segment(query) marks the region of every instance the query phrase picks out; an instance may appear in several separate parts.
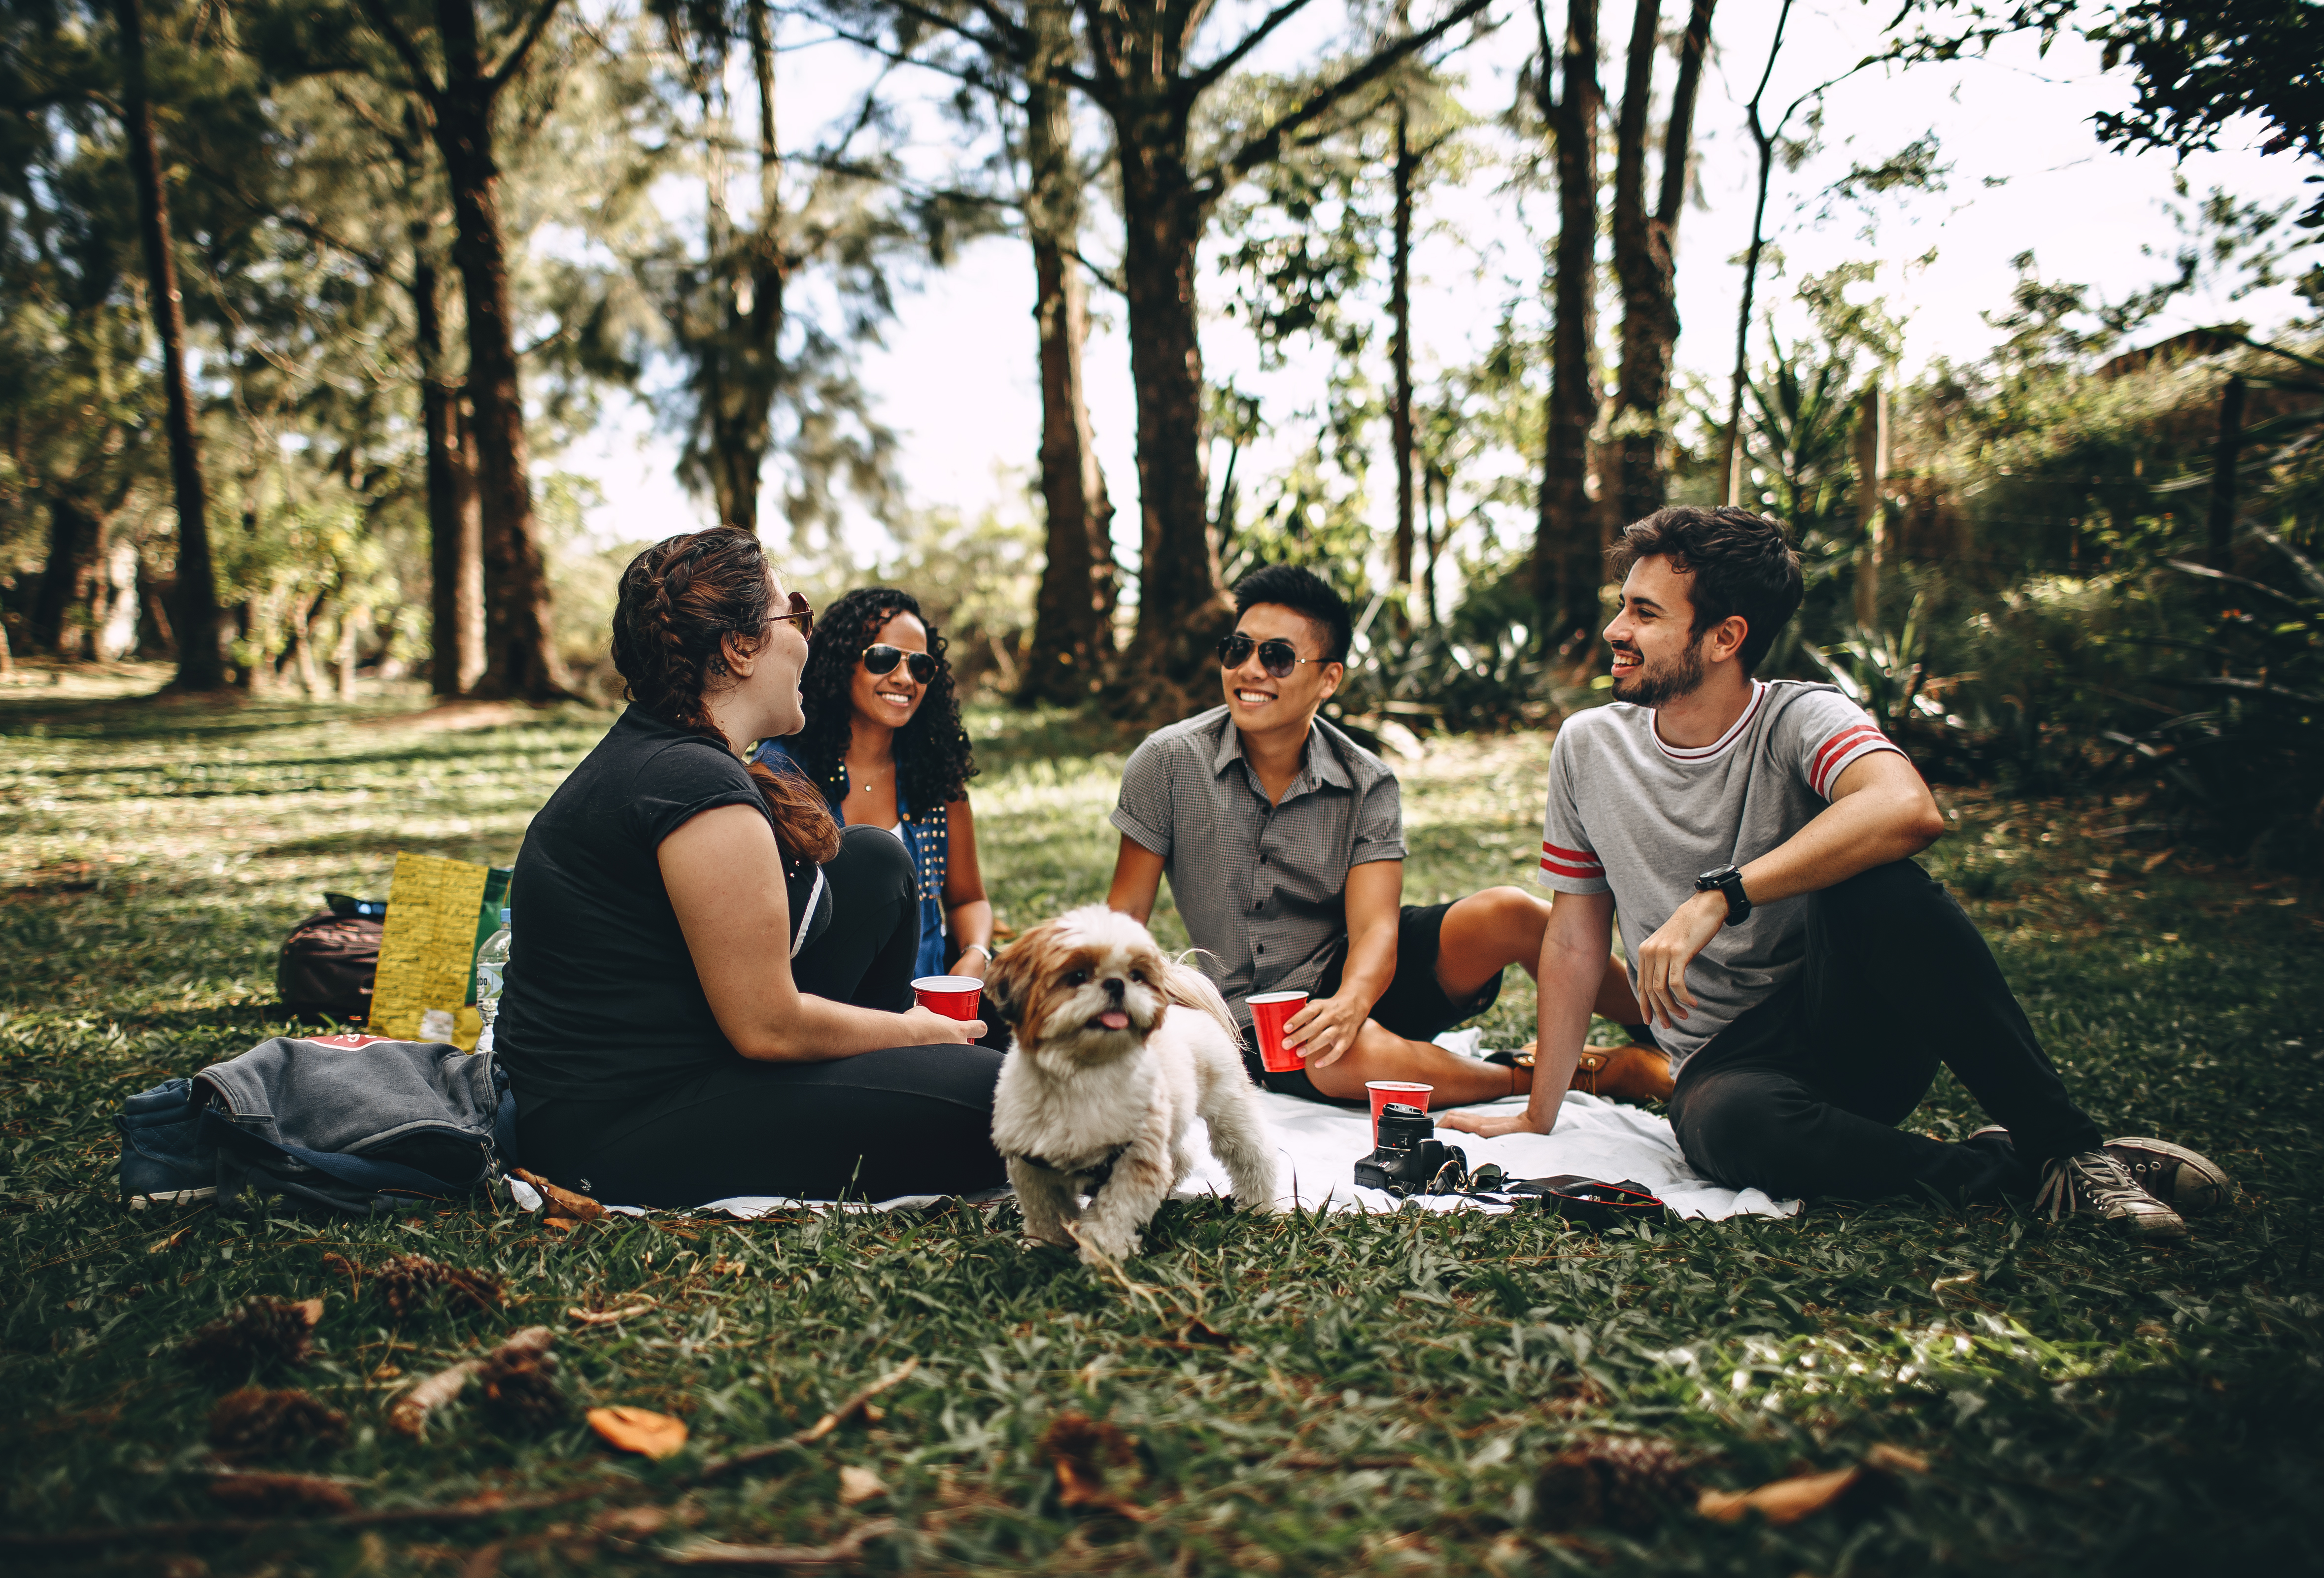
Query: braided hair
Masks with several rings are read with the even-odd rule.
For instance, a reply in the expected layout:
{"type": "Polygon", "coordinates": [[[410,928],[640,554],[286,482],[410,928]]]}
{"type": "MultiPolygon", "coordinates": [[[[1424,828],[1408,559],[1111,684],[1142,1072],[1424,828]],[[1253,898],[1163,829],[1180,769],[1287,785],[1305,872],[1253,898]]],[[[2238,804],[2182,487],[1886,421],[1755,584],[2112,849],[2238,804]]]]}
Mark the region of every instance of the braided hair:
{"type": "Polygon", "coordinates": [[[945,638],[927,619],[915,597],[899,589],[877,586],[850,591],[820,614],[800,683],[807,724],[787,747],[816,783],[830,782],[851,740],[851,691],[855,667],[879,631],[898,614],[909,614],[923,624],[936,670],[913,718],[898,731],[894,748],[899,778],[913,806],[927,808],[960,800],[975,772],[971,744],[961,717],[945,638]]]}
{"type": "MultiPolygon", "coordinates": [[[[622,574],[612,630],[612,655],[629,699],[650,715],[712,741],[730,754],[734,748],[709,716],[704,699],[731,683],[723,642],[730,635],[743,652],[755,652],[762,643],[772,612],[769,564],[757,537],[738,528],[723,528],[672,537],[638,554],[622,574]]],[[[799,777],[752,764],[748,769],[762,795],[785,854],[824,863],[838,853],[839,830],[821,796],[799,777]]]]}

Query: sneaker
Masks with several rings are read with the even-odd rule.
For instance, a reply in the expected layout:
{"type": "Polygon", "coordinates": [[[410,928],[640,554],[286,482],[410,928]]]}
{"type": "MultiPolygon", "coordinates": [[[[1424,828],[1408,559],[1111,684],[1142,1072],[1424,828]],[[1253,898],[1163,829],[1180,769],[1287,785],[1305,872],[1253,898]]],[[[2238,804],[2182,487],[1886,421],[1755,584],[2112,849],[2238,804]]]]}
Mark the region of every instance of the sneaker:
{"type": "Polygon", "coordinates": [[[2230,1204],[2237,1192],[2233,1179],[2209,1159],[2190,1150],[2153,1138],[2126,1136],[2107,1140],[2103,1149],[2121,1163],[2135,1183],[2149,1195],[2186,1217],[2205,1214],[2230,1204]]]}
{"type": "Polygon", "coordinates": [[[2141,1188],[2120,1161],[2105,1150],[2098,1150],[2055,1158],[2045,1164],[2034,1206],[2055,1220],[2068,1214],[2092,1216],[2129,1237],[2144,1241],[2180,1240],[2187,1235],[2184,1222],[2173,1210],[2141,1188]]]}

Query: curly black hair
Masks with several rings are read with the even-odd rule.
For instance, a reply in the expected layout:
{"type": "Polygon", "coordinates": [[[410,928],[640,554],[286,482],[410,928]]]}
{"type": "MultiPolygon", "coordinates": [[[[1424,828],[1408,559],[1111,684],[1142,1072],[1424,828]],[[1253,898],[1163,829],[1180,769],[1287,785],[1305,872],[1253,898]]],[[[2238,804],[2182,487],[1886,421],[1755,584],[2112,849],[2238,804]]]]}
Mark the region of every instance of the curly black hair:
{"type": "Polygon", "coordinates": [[[960,800],[975,771],[971,744],[961,718],[945,639],[910,593],[891,587],[870,587],[851,591],[817,613],[808,656],[800,681],[806,720],[805,728],[784,745],[818,785],[828,784],[850,744],[852,709],[850,692],[855,668],[878,631],[899,613],[909,613],[923,624],[937,670],[912,719],[899,731],[895,744],[900,779],[911,805],[923,808],[960,800]]]}

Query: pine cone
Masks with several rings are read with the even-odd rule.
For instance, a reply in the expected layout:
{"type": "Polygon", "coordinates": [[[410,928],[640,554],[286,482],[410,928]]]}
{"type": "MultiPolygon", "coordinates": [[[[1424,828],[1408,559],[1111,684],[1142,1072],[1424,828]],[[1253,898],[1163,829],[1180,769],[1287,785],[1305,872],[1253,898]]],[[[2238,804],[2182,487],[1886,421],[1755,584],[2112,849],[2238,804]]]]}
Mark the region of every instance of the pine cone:
{"type": "Polygon", "coordinates": [[[506,1353],[496,1352],[477,1372],[485,1408],[503,1431],[540,1431],[553,1427],[570,1417],[570,1405],[556,1375],[556,1356],[546,1352],[506,1353]]]}
{"type": "Polygon", "coordinates": [[[392,1311],[399,1318],[424,1303],[431,1291],[439,1288],[472,1304],[479,1311],[490,1312],[502,1298],[502,1280],[491,1273],[447,1266],[417,1253],[395,1257],[379,1269],[375,1277],[392,1311]]]}
{"type": "Polygon", "coordinates": [[[254,1369],[272,1362],[294,1367],[303,1362],[309,1353],[312,1330],[321,1317],[321,1298],[295,1303],[262,1298],[251,1300],[225,1317],[202,1327],[186,1341],[183,1352],[188,1362],[222,1380],[244,1380],[254,1369]]]}
{"type": "Polygon", "coordinates": [[[301,1390],[246,1388],[227,1394],[214,1406],[208,1419],[208,1440],[218,1455],[236,1462],[327,1453],[337,1448],[346,1437],[346,1417],[301,1390]]]}
{"type": "Polygon", "coordinates": [[[1607,1526],[1632,1535],[1648,1534],[1674,1506],[1685,1504],[1690,1490],[1689,1461],[1669,1443],[1651,1438],[1608,1437],[1574,1445],[1552,1457],[1542,1470],[1536,1486],[1536,1522],[1553,1532],[1607,1526]]]}

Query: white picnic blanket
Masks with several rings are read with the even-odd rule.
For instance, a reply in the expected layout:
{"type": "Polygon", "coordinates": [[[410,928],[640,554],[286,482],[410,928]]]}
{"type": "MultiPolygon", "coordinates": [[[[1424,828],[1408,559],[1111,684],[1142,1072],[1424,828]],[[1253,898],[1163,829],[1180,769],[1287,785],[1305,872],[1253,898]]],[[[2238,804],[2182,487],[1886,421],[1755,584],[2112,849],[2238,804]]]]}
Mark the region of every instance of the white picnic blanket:
{"type": "MultiPolygon", "coordinates": [[[[1667,1119],[1643,1108],[1569,1091],[1554,1133],[1507,1135],[1489,1141],[1440,1128],[1439,1138],[1463,1150],[1472,1169],[1493,1161],[1515,1179],[1571,1174],[1605,1181],[1634,1180],[1646,1185],[1680,1216],[1717,1221],[1737,1215],[1789,1216],[1802,1209],[1799,1200],[1775,1200],[1758,1189],[1731,1190],[1698,1177],[1685,1160],[1667,1119]]],[[[1278,1207],[1388,1213],[1416,1206],[1428,1210],[1505,1209],[1460,1197],[1417,1197],[1408,1201],[1352,1184],[1353,1163],[1373,1148],[1369,1113],[1262,1091],[1258,1096],[1278,1144],[1278,1207]]],[[[1176,1195],[1188,1198],[1231,1193],[1225,1172],[1199,1133],[1194,1170],[1176,1195]]],[[[750,1219],[780,1209],[830,1208],[830,1203],[753,1196],[718,1199],[699,1208],[750,1219]]],[[[940,1197],[913,1196],[844,1208],[881,1211],[933,1205],[940,1197]]],[[[1478,1052],[1479,1033],[1469,1030],[1439,1036],[1439,1043],[1472,1057],[1478,1052]]],[[[1523,1097],[1464,1109],[1486,1113],[1521,1110],[1523,1097]]],[[[642,1216],[641,1207],[616,1206],[609,1209],[642,1216]]]]}

